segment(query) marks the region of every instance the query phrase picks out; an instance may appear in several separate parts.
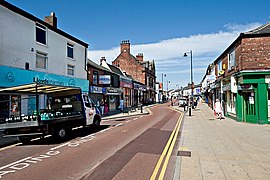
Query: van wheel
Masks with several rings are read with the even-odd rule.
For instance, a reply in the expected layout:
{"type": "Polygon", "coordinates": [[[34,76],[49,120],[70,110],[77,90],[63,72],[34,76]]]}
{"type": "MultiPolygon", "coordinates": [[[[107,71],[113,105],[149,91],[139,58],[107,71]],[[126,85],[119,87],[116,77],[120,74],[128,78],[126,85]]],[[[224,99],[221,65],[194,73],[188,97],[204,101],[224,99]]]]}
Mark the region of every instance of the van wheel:
{"type": "Polygon", "coordinates": [[[21,136],[17,138],[19,139],[18,140],[23,144],[27,144],[31,142],[31,138],[29,137],[25,137],[21,136]]]}
{"type": "Polygon", "coordinates": [[[94,120],[93,124],[94,128],[96,128],[100,127],[100,123],[101,121],[99,117],[95,117],[94,120]]]}
{"type": "Polygon", "coordinates": [[[67,136],[67,129],[63,127],[59,128],[58,128],[54,130],[54,137],[56,137],[58,139],[65,139],[67,136]]]}

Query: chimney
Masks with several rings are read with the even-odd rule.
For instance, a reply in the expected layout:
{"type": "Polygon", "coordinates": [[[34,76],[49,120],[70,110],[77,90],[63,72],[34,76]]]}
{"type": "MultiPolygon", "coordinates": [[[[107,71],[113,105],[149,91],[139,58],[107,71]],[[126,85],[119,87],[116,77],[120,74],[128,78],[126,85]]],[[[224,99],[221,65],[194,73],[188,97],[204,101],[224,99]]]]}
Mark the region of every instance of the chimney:
{"type": "Polygon", "coordinates": [[[126,41],[122,41],[120,45],[121,45],[121,52],[120,53],[124,51],[125,52],[131,53],[130,52],[130,44],[129,40],[124,40],[126,41]]]}
{"type": "Polygon", "coordinates": [[[138,55],[136,55],[137,60],[140,60],[138,61],[143,62],[143,53],[138,53],[138,55]]]}
{"type": "Polygon", "coordinates": [[[45,22],[56,28],[57,28],[57,19],[54,12],[51,12],[50,16],[46,16],[45,18],[45,22]]]}
{"type": "Polygon", "coordinates": [[[102,62],[105,61],[106,63],[106,58],[105,57],[101,57],[100,61],[100,65],[102,65],[102,62]]]}

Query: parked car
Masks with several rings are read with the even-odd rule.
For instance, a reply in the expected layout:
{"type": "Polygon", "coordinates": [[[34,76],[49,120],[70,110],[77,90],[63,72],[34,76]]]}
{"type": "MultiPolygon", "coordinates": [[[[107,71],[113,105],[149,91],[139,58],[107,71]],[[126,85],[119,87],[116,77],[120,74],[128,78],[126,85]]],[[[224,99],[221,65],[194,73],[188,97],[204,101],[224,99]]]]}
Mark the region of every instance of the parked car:
{"type": "Polygon", "coordinates": [[[182,107],[187,106],[187,99],[185,98],[180,98],[178,102],[179,107],[182,107]]]}

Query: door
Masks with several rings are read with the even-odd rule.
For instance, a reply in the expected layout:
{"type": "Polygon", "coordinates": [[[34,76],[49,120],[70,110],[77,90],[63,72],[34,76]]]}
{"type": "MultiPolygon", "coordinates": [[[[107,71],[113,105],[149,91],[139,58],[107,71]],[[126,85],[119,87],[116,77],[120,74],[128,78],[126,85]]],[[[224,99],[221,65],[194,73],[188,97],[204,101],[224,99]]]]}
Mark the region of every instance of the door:
{"type": "Polygon", "coordinates": [[[92,102],[87,94],[83,94],[84,107],[86,119],[86,125],[90,125],[93,124],[94,117],[96,112],[95,109],[95,108],[92,102]]]}
{"type": "Polygon", "coordinates": [[[243,118],[244,122],[255,123],[257,123],[256,106],[256,98],[255,93],[254,91],[250,91],[248,92],[243,92],[243,100],[244,98],[243,105],[243,118]]]}

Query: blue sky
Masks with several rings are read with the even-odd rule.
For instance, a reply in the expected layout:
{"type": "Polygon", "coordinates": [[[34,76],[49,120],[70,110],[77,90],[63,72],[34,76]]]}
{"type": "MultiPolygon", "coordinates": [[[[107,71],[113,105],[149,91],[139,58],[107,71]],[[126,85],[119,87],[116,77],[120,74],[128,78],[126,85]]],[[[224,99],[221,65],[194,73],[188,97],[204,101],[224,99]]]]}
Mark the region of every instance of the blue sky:
{"type": "Polygon", "coordinates": [[[216,59],[231,43],[240,33],[257,27],[268,22],[270,19],[269,11],[270,1],[266,0],[191,0],[116,0],[50,0],[44,1],[22,0],[6,0],[41,19],[50,14],[51,11],[55,12],[58,19],[58,28],[80,39],[89,44],[89,52],[88,57],[98,63],[101,56],[105,56],[110,63],[119,53],[119,45],[122,40],[130,40],[132,54],[143,53],[145,60],[155,60],[157,72],[157,80],[161,82],[161,73],[168,75],[164,79],[165,88],[167,87],[166,82],[170,80],[169,89],[175,89],[177,85],[186,86],[190,79],[190,57],[184,58],[182,53],[193,50],[193,62],[194,80],[196,84],[200,82],[208,65],[216,59]]]}

